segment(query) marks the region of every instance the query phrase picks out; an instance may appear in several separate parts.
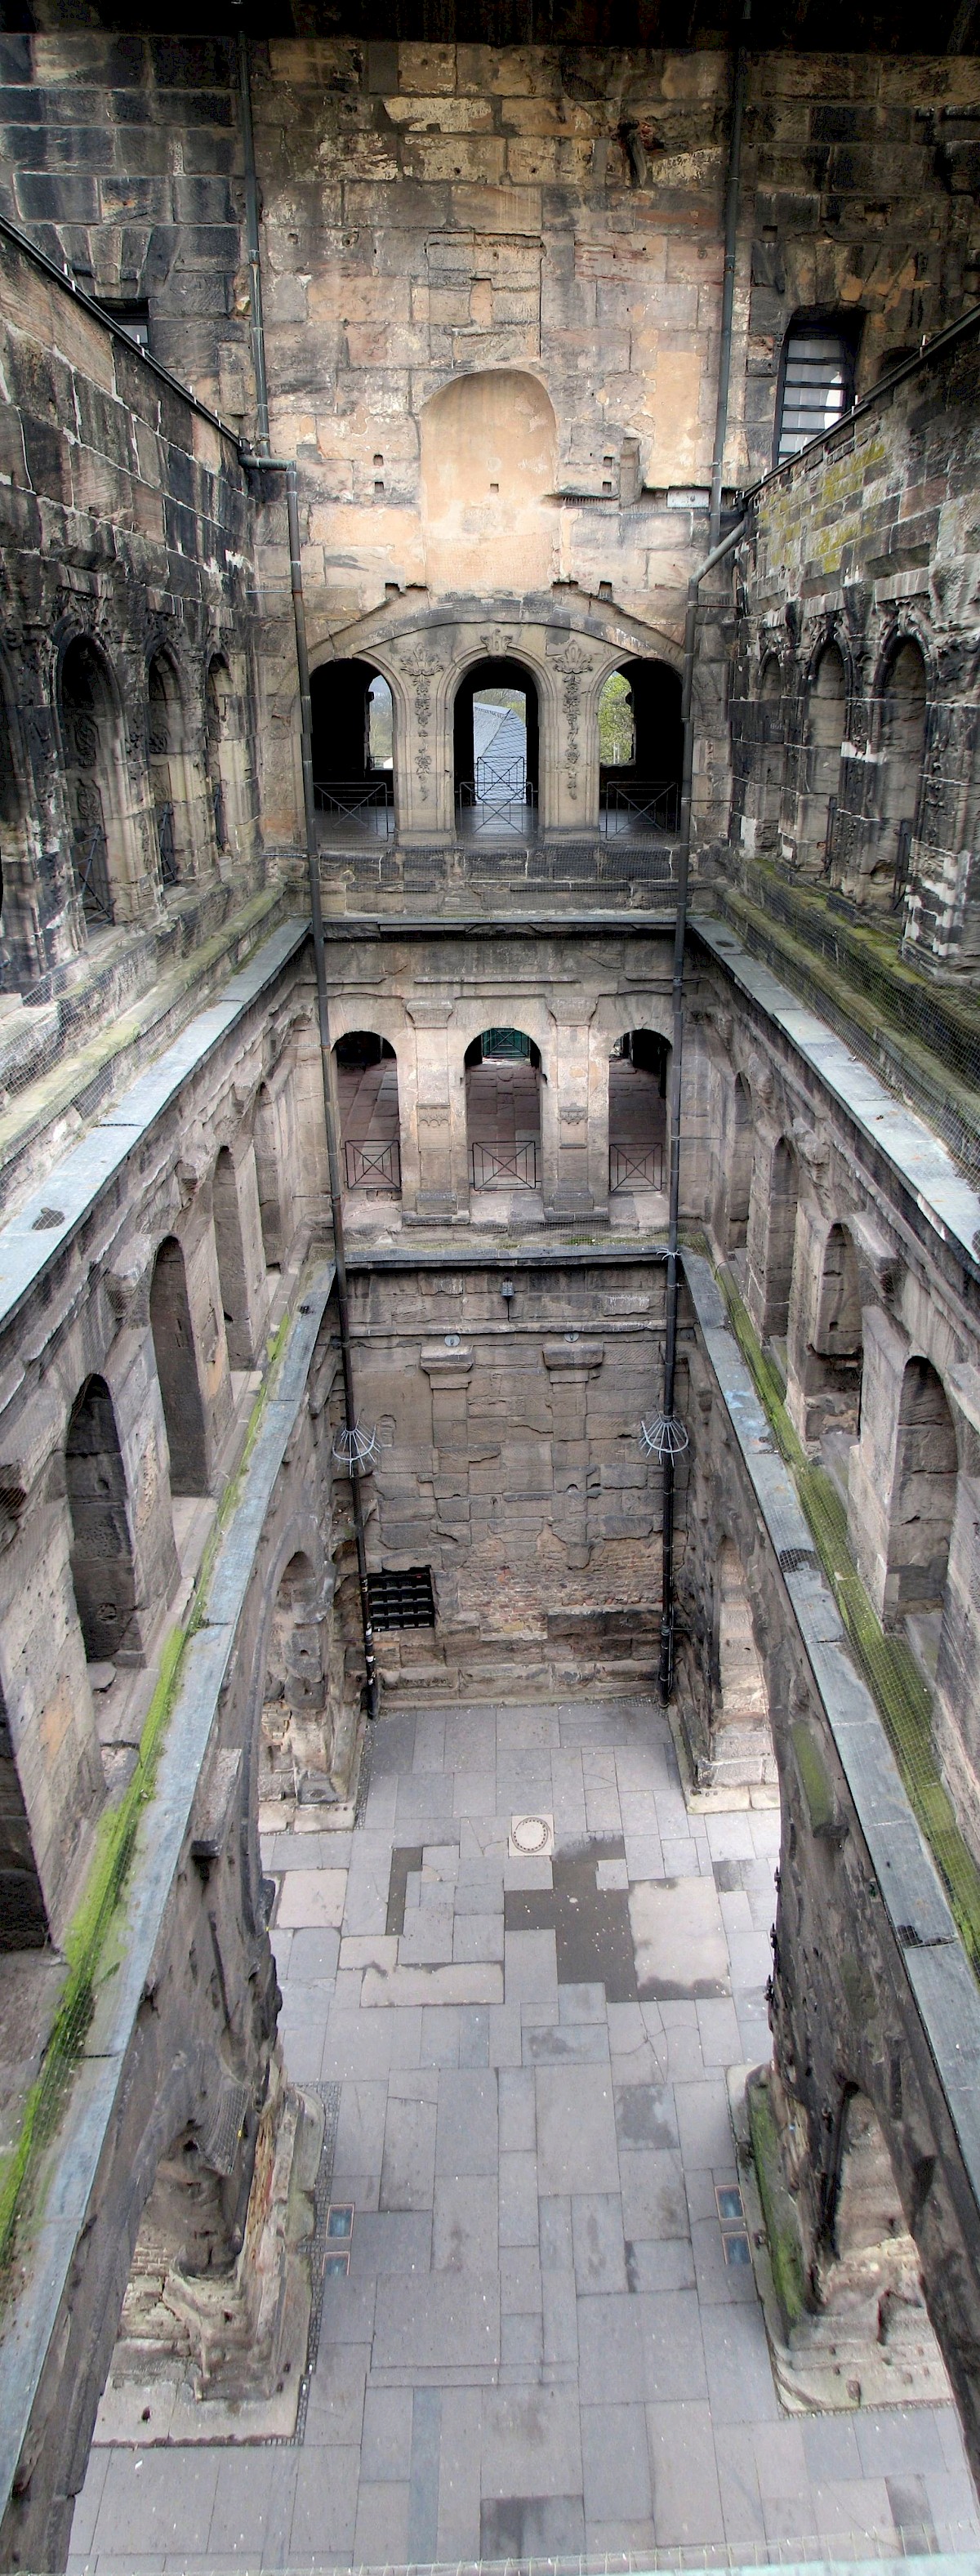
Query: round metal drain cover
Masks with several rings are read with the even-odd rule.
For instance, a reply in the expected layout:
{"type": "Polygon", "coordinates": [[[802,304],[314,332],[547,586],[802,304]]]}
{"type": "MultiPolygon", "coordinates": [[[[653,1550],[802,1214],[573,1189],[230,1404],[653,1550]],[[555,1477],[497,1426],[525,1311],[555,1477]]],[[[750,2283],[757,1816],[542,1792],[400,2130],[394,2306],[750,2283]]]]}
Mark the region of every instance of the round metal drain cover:
{"type": "Polygon", "coordinates": [[[550,1820],[540,1816],[526,1816],[513,1819],[511,1837],[512,1845],[520,1854],[531,1857],[539,1857],[551,1850],[552,1828],[550,1820]]]}

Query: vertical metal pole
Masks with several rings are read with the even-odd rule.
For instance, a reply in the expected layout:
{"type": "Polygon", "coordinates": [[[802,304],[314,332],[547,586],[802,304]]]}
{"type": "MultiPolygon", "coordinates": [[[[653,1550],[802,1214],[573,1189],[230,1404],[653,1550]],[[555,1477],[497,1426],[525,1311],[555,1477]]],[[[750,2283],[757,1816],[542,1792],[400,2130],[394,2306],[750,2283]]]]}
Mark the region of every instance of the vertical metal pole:
{"type": "Polygon", "coordinates": [[[741,151],[748,68],[745,41],[751,17],[751,0],[743,0],[742,19],[734,65],[732,105],[724,217],[724,258],[716,413],[710,499],[709,541],[712,549],[718,544],[720,533],[722,480],[727,437],[741,169],[741,151]]]}
{"type": "MultiPolygon", "coordinates": [[[[670,1166],[663,1395],[662,1410],[668,1422],[673,1416],[675,1392],[678,1297],[678,1240],[684,1012],[684,980],[692,817],[694,731],[693,724],[693,678],[700,584],[706,573],[732,550],[743,534],[744,521],[712,551],[688,582],[682,688],[683,755],[672,995],[673,1018],[670,1099],[670,1166]]],[[[658,1683],[663,1706],[669,1703],[673,1690],[675,1625],[674,1566],[675,1472],[674,1455],[668,1450],[663,1457],[662,1594],[658,1683]]]]}
{"type": "MultiPolygon", "coordinates": [[[[312,723],[308,658],[303,595],[296,466],[292,461],[285,468],[292,595],[300,692],[303,791],[329,1175],[336,1273],[336,1285],[347,1429],[353,1436],[356,1422],[343,1220],[339,1114],[333,1052],[331,1046],[312,756],[312,723]]],[[[379,1692],[369,1594],[361,1475],[356,1456],[352,1456],[350,1470],[365,1662],[365,1704],[369,1719],[378,1715],[379,1692]]]]}
{"type": "Polygon", "coordinates": [[[242,30],[238,36],[239,87],[244,155],[246,237],[250,277],[251,335],[256,395],[256,435],[259,454],[269,456],[269,420],[259,239],[258,196],[254,148],[248,37],[242,30]]]}

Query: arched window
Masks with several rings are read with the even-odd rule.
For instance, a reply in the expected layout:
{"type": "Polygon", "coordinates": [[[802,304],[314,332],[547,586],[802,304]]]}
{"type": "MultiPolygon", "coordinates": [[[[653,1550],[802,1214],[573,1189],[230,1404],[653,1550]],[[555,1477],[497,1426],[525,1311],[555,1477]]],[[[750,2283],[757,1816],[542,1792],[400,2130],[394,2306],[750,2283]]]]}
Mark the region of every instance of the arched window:
{"type": "Polygon", "coordinates": [[[66,1483],[72,1530],[70,1562],[77,1607],[87,1659],[92,1662],[111,1661],[127,1646],[136,1596],[126,1480],[111,1397],[104,1379],[93,1375],[82,1388],[70,1418],[66,1443],[66,1483]]]}
{"type": "Polygon", "coordinates": [[[202,1496],[208,1491],[207,1454],[204,1416],[183,1252],[176,1238],[171,1236],[163,1240],[156,1255],[150,1293],[150,1321],[169,1447],[171,1491],[176,1496],[202,1496]]]}
{"type": "Polygon", "coordinates": [[[941,1379],[930,1361],[918,1356],[907,1363],[902,1382],[889,1546],[889,1602],[894,1617],[941,1611],[946,1589],[949,1552],[955,1507],[958,1460],[954,1424],[941,1379]]]}
{"type": "Polygon", "coordinates": [[[611,1054],[609,1069],[609,1193],[663,1192],[667,1178],[667,1104],[670,1046],[660,1034],[644,1028],[625,1032],[611,1054]]]}
{"type": "Polygon", "coordinates": [[[680,677],[670,666],[660,661],[633,659],[608,676],[599,694],[600,819],[606,833],[665,831],[671,833],[677,830],[683,763],[683,736],[680,677]]]}
{"type": "Polygon", "coordinates": [[[798,1191],[798,1171],[796,1155],[786,1139],[781,1137],[776,1147],[771,1166],[764,1310],[764,1332],[773,1340],[784,1341],[787,1333],[794,1260],[798,1191]]]}
{"type": "Polygon", "coordinates": [[[924,756],[927,706],[927,676],[923,653],[914,638],[904,639],[890,664],[882,693],[881,716],[881,832],[871,874],[883,898],[888,896],[895,907],[901,902],[909,874],[912,844],[917,826],[924,756]]]}
{"type": "Polygon", "coordinates": [[[847,689],[844,662],[838,647],[831,642],[821,654],[810,695],[808,715],[809,738],[802,820],[798,842],[800,864],[814,874],[826,869],[831,861],[846,707],[847,689]]]}
{"type": "Polygon", "coordinates": [[[726,1167],[727,1249],[736,1250],[747,1244],[754,1151],[754,1126],[751,1093],[743,1077],[738,1075],[730,1097],[728,1130],[726,1140],[726,1167]]]}
{"type": "Polygon", "coordinates": [[[494,1026],[482,1032],[468,1047],[465,1054],[468,1140],[471,1185],[474,1191],[531,1190],[538,1188],[541,1128],[540,1107],[541,1057],[536,1044],[523,1032],[510,1026],[494,1026]]]}
{"type": "Polygon", "coordinates": [[[457,691],[454,708],[454,766],[455,798],[459,828],[469,834],[526,836],[533,825],[538,795],[538,694],[532,678],[520,663],[502,658],[482,662],[466,674],[457,691]]]}
{"type": "Polygon", "coordinates": [[[372,1032],[355,1031],[337,1041],[335,1051],[346,1189],[358,1189],[368,1198],[391,1198],[401,1187],[398,1075],[395,1051],[388,1041],[372,1032]]]}
{"type": "Polygon", "coordinates": [[[184,712],[176,672],[167,655],[158,651],[149,662],[147,678],[149,766],[161,882],[165,890],[193,873],[193,849],[190,804],[188,789],[184,712]]]}
{"type": "Polygon", "coordinates": [[[311,676],[312,754],[316,805],[328,835],[340,831],[386,837],[392,827],[394,800],[394,757],[393,706],[390,686],[369,660],[351,659],[324,663],[311,676]]]}
{"type": "Polygon", "coordinates": [[[114,919],[120,891],[132,873],[128,865],[127,820],[128,793],[121,719],[116,687],[101,651],[87,638],[75,638],[66,649],[60,674],[60,710],[69,799],[73,822],[75,870],[90,933],[107,927],[114,919]]]}
{"type": "Polygon", "coordinates": [[[777,405],[774,463],[780,464],[798,453],[811,439],[828,430],[853,406],[857,324],[851,316],[809,317],[797,315],[790,324],[783,344],[777,405]]]}

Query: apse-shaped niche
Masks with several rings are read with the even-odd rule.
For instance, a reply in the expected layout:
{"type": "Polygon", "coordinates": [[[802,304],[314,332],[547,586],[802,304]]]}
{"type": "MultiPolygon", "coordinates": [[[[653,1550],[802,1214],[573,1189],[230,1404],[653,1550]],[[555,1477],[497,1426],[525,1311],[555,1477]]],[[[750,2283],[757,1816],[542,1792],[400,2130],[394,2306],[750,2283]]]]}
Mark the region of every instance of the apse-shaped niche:
{"type": "Polygon", "coordinates": [[[421,488],[427,581],[433,592],[524,593],[549,586],[557,571],[557,512],[546,504],[556,488],[556,418],[546,391],[533,376],[517,370],[501,370],[457,378],[430,398],[421,417],[421,488]]]}

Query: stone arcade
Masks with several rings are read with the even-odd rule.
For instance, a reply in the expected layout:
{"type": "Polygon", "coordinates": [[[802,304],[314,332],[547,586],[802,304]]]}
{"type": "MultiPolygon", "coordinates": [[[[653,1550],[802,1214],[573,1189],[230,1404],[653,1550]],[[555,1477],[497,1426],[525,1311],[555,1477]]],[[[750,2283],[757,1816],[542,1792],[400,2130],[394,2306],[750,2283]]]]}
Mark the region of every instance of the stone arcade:
{"type": "Polygon", "coordinates": [[[7,2568],[402,2564],[735,2548],[754,2561],[975,2548],[980,2447],[980,904],[976,538],[980,463],[980,56],[965,0],[932,23],[827,22],[765,8],[747,52],[725,8],[495,12],[205,9],[198,25],[37,0],[1,38],[0,289],[0,2557],[7,2568]]]}

